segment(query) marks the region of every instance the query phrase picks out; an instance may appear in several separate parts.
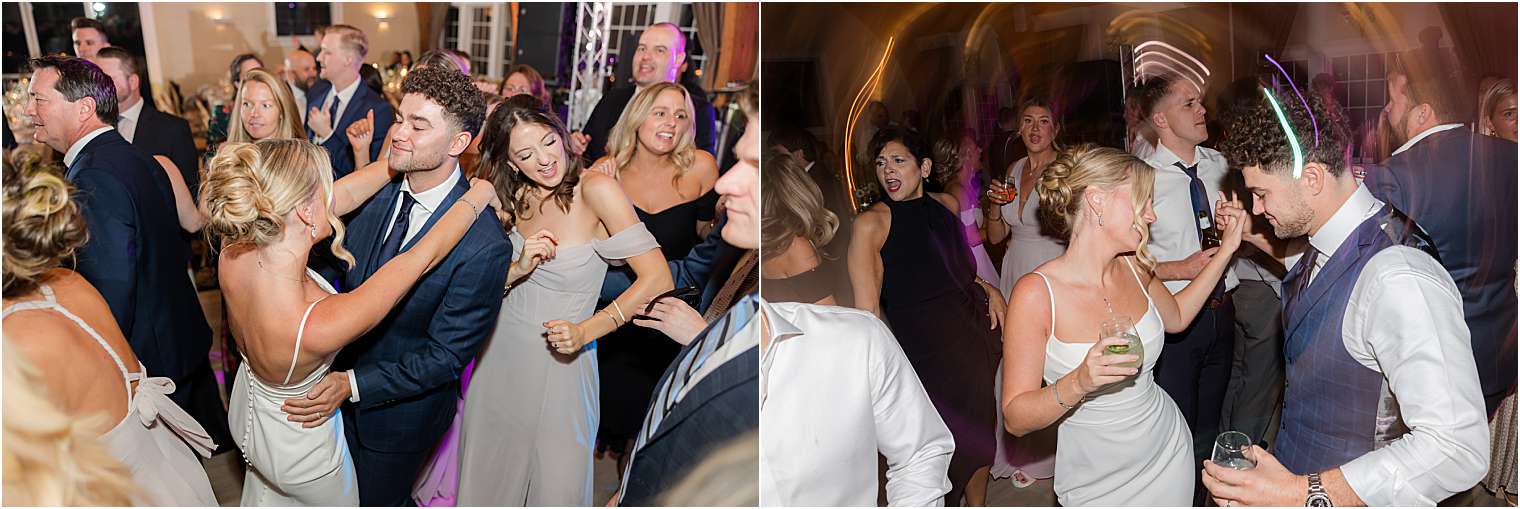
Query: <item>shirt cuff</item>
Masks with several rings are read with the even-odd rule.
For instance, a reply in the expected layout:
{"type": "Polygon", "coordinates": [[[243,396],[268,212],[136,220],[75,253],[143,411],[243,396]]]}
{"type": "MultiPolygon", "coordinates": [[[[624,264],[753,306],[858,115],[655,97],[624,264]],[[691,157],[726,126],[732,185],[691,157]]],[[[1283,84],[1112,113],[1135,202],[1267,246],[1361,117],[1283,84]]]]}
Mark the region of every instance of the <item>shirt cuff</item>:
{"type": "Polygon", "coordinates": [[[346,371],[351,391],[351,395],[348,400],[349,402],[358,403],[360,400],[360,396],[358,387],[356,373],[352,370],[346,371]]]}

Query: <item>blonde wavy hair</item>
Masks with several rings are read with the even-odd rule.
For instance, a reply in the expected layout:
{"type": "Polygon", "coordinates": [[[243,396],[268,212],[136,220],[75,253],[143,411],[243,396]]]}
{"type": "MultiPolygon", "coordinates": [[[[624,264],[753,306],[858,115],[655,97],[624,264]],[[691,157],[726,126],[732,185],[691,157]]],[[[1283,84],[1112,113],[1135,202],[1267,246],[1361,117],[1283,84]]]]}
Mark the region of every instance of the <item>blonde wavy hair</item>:
{"type": "Polygon", "coordinates": [[[1152,197],[1155,174],[1152,167],[1129,153],[1116,149],[1088,143],[1060,151],[1055,160],[1045,168],[1036,190],[1040,198],[1037,214],[1039,221],[1049,234],[1070,242],[1074,227],[1089,211],[1082,198],[1087,188],[1093,187],[1110,192],[1122,185],[1132,186],[1133,223],[1142,235],[1135,252],[1136,258],[1146,271],[1154,270],[1156,260],[1148,251],[1149,229],[1142,216],[1152,197]]]}
{"type": "Polygon", "coordinates": [[[773,146],[764,153],[761,179],[763,220],[761,252],[769,256],[780,256],[799,235],[812,244],[815,250],[829,243],[839,228],[839,219],[835,214],[825,208],[822,194],[819,188],[806,174],[802,167],[783,149],[773,146]]]}
{"type": "Polygon", "coordinates": [[[1504,97],[1516,95],[1516,89],[1514,83],[1507,78],[1493,80],[1487,84],[1486,88],[1480,91],[1480,100],[1478,112],[1480,118],[1476,123],[1480,135],[1496,136],[1496,131],[1493,126],[1492,119],[1493,114],[1504,97]]]}
{"type": "Polygon", "coordinates": [[[257,141],[247,131],[241,119],[242,114],[241,105],[249,87],[254,82],[262,83],[269,88],[277,103],[280,116],[276,131],[271,138],[286,139],[305,138],[304,126],[302,126],[300,113],[288,85],[273,74],[263,69],[254,69],[244,75],[232,107],[228,129],[228,142],[251,143],[257,141]]]}
{"type": "Polygon", "coordinates": [[[0,452],[3,457],[3,504],[7,506],[129,506],[137,494],[129,469],[110,453],[96,431],[106,418],[101,413],[82,418],[62,412],[42,390],[45,386],[37,369],[8,344],[3,349],[3,399],[3,447],[0,452]]]}
{"type": "Polygon", "coordinates": [[[628,166],[639,148],[638,137],[638,130],[652,110],[657,97],[666,91],[676,90],[682,95],[690,123],[687,129],[678,135],[675,149],[667,157],[677,168],[676,176],[671,181],[679,189],[678,183],[691,168],[695,160],[695,111],[689,91],[681,85],[669,82],[663,82],[647,87],[632,98],[626,106],[612,130],[605,151],[612,156],[619,171],[628,166]]]}
{"type": "Polygon", "coordinates": [[[72,186],[62,178],[56,165],[45,165],[32,152],[18,151],[4,167],[3,180],[4,198],[0,221],[3,225],[3,296],[9,299],[32,292],[46,273],[74,255],[87,241],[88,233],[83,216],[71,196],[72,186]]]}
{"type": "MultiPolygon", "coordinates": [[[[253,143],[227,143],[220,149],[210,163],[200,190],[202,205],[209,215],[205,231],[209,239],[220,239],[223,245],[249,242],[262,247],[278,240],[285,228],[284,217],[297,207],[313,199],[327,199],[330,203],[333,190],[332,168],[325,149],[303,139],[268,139],[253,143]]],[[[328,207],[327,221],[333,230],[332,253],[351,267],[355,264],[354,258],[343,246],[345,231],[342,223],[328,207]]]]}

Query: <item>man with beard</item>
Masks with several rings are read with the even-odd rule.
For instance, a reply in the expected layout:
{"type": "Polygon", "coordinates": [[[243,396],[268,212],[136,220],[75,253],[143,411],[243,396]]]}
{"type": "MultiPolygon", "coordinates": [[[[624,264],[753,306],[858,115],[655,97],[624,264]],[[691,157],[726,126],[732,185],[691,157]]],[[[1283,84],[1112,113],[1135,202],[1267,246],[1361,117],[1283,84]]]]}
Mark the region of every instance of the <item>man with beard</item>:
{"type": "MultiPolygon", "coordinates": [[[[1435,258],[1432,239],[1395,207],[1378,200],[1350,174],[1344,151],[1347,133],[1317,95],[1283,96],[1263,88],[1256,99],[1242,104],[1230,120],[1222,150],[1242,172],[1247,189],[1254,195],[1253,213],[1265,216],[1279,239],[1290,240],[1285,264],[1292,267],[1283,281],[1286,381],[1281,430],[1271,454],[1255,445],[1246,452],[1257,464],[1242,471],[1206,461],[1202,480],[1218,506],[1431,506],[1474,485],[1489,468],[1489,439],[1478,376],[1457,284],[1435,258]]],[[[1273,249],[1263,236],[1245,232],[1245,238],[1265,251],[1273,249]]],[[[1239,200],[1218,203],[1226,213],[1240,209],[1239,200]]]]}
{"type": "MultiPolygon", "coordinates": [[[[587,162],[596,161],[605,155],[610,132],[632,97],[644,88],[660,82],[679,83],[678,77],[685,62],[687,41],[677,25],[667,22],[652,24],[641,34],[633,61],[633,85],[620,87],[607,92],[597,104],[582,130],[571,135],[572,152],[582,153],[587,162]]],[[[696,132],[695,142],[698,149],[716,154],[714,126],[715,112],[704,90],[689,90],[694,109],[692,116],[696,132]]]]}
{"type": "MultiPolygon", "coordinates": [[[[351,402],[343,413],[344,428],[356,469],[362,506],[412,506],[411,491],[417,474],[457,412],[461,371],[494,329],[512,253],[510,243],[493,211],[482,212],[450,255],[421,280],[381,324],[344,349],[334,361],[334,370],[305,397],[291,398],[284,407],[294,421],[318,424],[344,401],[351,402]]],[[[486,115],[484,100],[466,76],[448,69],[430,67],[410,73],[402,85],[401,123],[392,133],[388,166],[405,177],[378,191],[349,224],[345,244],[357,261],[343,279],[346,288],[358,288],[388,260],[417,242],[469,187],[457,162],[486,115]]],[[[329,30],[328,39],[339,33],[329,30]]]]}
{"type": "Polygon", "coordinates": [[[303,48],[297,48],[286,55],[284,61],[284,78],[294,98],[303,123],[307,114],[307,92],[318,83],[318,73],[314,56],[303,48]]]}
{"type": "Polygon", "coordinates": [[[1516,336],[1517,300],[1514,286],[1517,256],[1516,179],[1517,158],[1515,142],[1475,134],[1460,122],[1471,103],[1453,89],[1461,82],[1453,64],[1440,53],[1418,50],[1393,61],[1387,75],[1388,103],[1384,110],[1392,130],[1394,154],[1379,167],[1367,168],[1366,186],[1373,195],[1406,213],[1432,236],[1439,260],[1460,288],[1487,411],[1492,417],[1501,401],[1516,388],[1516,336]]]}

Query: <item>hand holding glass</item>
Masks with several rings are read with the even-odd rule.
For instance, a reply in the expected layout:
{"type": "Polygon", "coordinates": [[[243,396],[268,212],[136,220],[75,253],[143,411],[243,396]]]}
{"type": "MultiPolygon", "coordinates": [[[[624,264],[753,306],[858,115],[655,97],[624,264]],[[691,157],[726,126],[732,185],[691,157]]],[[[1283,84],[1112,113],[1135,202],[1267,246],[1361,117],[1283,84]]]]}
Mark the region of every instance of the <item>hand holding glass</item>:
{"type": "Polygon", "coordinates": [[[1251,448],[1251,440],[1246,434],[1236,431],[1226,431],[1217,436],[1211,460],[1218,465],[1237,470],[1253,469],[1256,465],[1256,460],[1251,448]]]}
{"type": "Polygon", "coordinates": [[[1115,316],[1103,322],[1101,326],[1100,339],[1113,338],[1121,338],[1127,340],[1129,344],[1111,345],[1105,348],[1104,355],[1117,355],[1130,354],[1135,355],[1139,358],[1134,361],[1115,365],[1138,369],[1142,368],[1144,357],[1143,346],[1138,336],[1133,330],[1132,320],[1125,316],[1115,316]]]}

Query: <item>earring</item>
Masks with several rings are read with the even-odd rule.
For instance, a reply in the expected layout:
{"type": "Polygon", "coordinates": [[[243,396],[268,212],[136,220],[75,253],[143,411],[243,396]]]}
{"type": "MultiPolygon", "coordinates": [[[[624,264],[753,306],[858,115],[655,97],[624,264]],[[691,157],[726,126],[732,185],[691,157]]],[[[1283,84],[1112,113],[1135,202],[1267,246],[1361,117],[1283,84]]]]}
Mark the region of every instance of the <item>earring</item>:
{"type": "Polygon", "coordinates": [[[310,225],[309,228],[310,235],[312,239],[316,239],[317,235],[317,230],[314,225],[310,225]]]}
{"type": "Polygon", "coordinates": [[[1097,218],[1098,224],[1100,227],[1104,226],[1103,218],[1101,212],[1097,213],[1097,218]]]}

